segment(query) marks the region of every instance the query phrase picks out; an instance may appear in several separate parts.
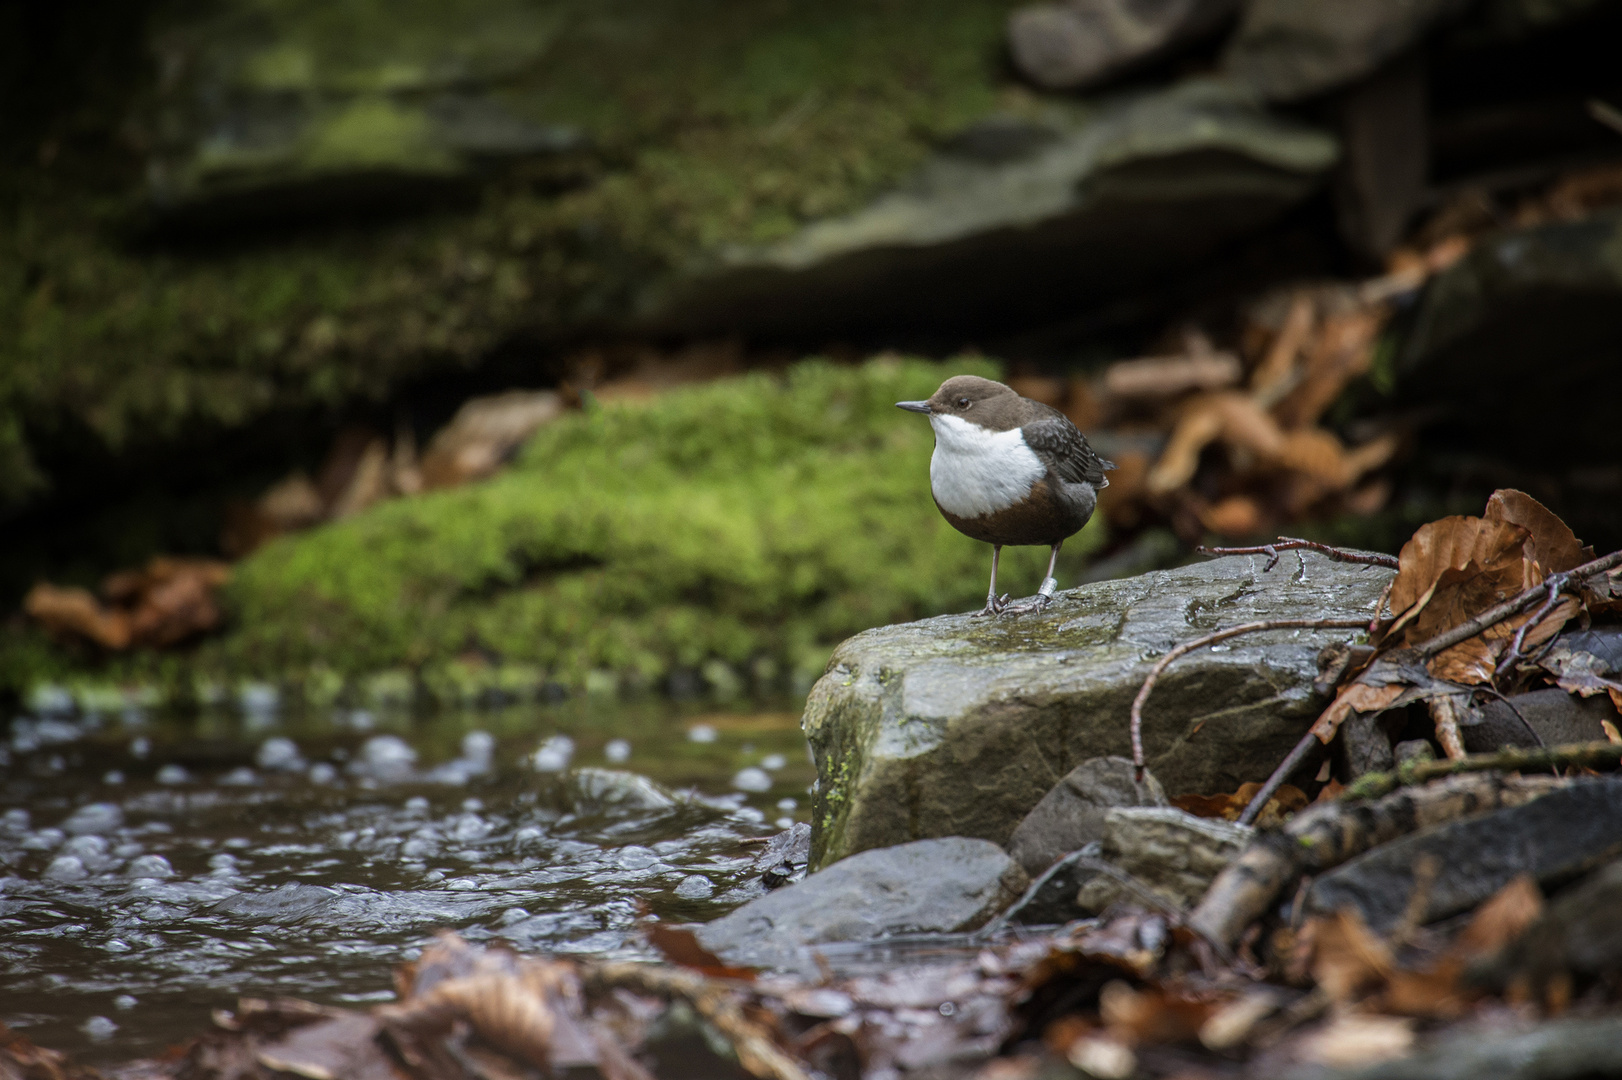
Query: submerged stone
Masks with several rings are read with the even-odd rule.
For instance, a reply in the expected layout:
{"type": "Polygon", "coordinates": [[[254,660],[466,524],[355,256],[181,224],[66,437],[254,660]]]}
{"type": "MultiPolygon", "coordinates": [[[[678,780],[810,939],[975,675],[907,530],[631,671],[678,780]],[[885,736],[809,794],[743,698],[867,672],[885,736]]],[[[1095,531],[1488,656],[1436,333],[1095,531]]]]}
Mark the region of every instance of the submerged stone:
{"type": "MultiPolygon", "coordinates": [[[[803,723],[820,778],[813,801],[814,865],[825,866],[858,851],[931,836],[976,836],[1002,845],[1042,797],[1079,762],[1098,756],[1130,754],[1129,708],[1154,660],[1177,644],[1226,626],[1262,619],[1368,618],[1391,571],[1336,562],[1310,553],[1264,573],[1265,558],[1236,556],[1064,592],[1042,615],[990,620],[957,615],[870,630],[842,644],[809,698],[803,723]]],[[[1313,694],[1317,653],[1324,645],[1356,636],[1353,630],[1282,630],[1243,636],[1180,658],[1163,673],[1143,713],[1146,762],[1169,793],[1232,791],[1245,781],[1261,781],[1281,761],[1325,703],[1313,694]]]]}
{"type": "Polygon", "coordinates": [[[963,931],[977,928],[1018,897],[1028,881],[1018,866],[993,843],[962,837],[946,837],[864,852],[805,879],[756,899],[697,930],[700,944],[730,963],[791,967],[803,960],[804,946],[843,941],[873,941],[896,934],[963,931]]]}
{"type": "Polygon", "coordinates": [[[1142,781],[1136,780],[1130,758],[1104,757],[1082,762],[1049,791],[1016,828],[1007,849],[1028,873],[1036,876],[1063,855],[1104,839],[1106,813],[1111,807],[1167,805],[1164,793],[1155,777],[1147,771],[1142,781]]]}

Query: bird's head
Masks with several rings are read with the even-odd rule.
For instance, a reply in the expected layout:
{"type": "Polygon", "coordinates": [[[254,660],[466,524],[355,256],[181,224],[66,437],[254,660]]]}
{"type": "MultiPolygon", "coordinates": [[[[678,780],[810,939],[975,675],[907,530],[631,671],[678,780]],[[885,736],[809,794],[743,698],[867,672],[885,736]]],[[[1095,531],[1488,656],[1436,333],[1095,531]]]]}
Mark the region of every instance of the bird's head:
{"type": "Polygon", "coordinates": [[[898,408],[935,416],[957,416],[972,420],[978,411],[985,411],[986,403],[1002,398],[1018,398],[1017,392],[1004,384],[977,376],[961,375],[946,380],[929,399],[921,401],[905,401],[896,403],[898,408]]]}

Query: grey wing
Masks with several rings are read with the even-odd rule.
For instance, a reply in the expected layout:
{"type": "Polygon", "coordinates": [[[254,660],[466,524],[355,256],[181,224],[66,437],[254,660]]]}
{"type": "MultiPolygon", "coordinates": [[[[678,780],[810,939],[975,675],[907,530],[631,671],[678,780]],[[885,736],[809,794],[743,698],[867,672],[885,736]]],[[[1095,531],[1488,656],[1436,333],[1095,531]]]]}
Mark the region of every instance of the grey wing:
{"type": "Polygon", "coordinates": [[[1101,458],[1091,447],[1080,431],[1065,417],[1054,410],[1054,416],[1025,425],[1021,430],[1026,443],[1055,474],[1071,483],[1085,482],[1099,489],[1108,486],[1105,470],[1116,468],[1114,463],[1101,458]]]}

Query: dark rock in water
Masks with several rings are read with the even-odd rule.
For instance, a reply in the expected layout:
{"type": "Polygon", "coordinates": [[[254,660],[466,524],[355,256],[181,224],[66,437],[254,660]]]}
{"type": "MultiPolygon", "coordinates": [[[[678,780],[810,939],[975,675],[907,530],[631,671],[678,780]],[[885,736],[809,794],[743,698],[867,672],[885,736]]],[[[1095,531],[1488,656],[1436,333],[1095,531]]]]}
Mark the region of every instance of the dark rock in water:
{"type": "Polygon", "coordinates": [[[1418,41],[1431,27],[1467,9],[1470,0],[1359,0],[1355,2],[1305,3],[1300,0],[1249,0],[1222,62],[1226,73],[1253,87],[1271,100],[1294,100],[1309,97],[1355,81],[1370,74],[1418,41]]]}
{"type": "Polygon", "coordinates": [[[772,837],[765,849],[755,861],[754,867],[760,873],[762,884],[768,889],[776,889],[802,879],[808,867],[811,847],[811,827],[808,823],[797,822],[789,829],[772,837]]]}
{"type": "MultiPolygon", "coordinates": [[[[996,620],[949,616],[866,631],[841,645],[808,700],[804,725],[820,777],[813,799],[813,865],[825,865],[854,852],[934,835],[976,836],[1002,844],[1055,783],[1088,758],[1129,754],[1129,708],[1153,660],[1174,645],[1219,627],[1265,618],[1360,618],[1368,615],[1391,571],[1337,563],[1308,554],[1302,572],[1286,564],[1263,574],[1264,556],[1228,558],[1067,591],[1042,615],[996,620]]],[[[1323,706],[1312,690],[1318,650],[1350,633],[1302,631],[1249,635],[1186,656],[1166,669],[1144,711],[1146,763],[1169,791],[1224,791],[1267,777],[1323,706]]]]}
{"type": "Polygon", "coordinates": [[[1502,700],[1494,699],[1477,708],[1480,723],[1463,726],[1460,730],[1465,749],[1472,753],[1483,753],[1506,747],[1535,747],[1604,740],[1603,720],[1618,720],[1618,713],[1608,696],[1598,695],[1584,699],[1555,686],[1513,696],[1502,700]]]}
{"type": "Polygon", "coordinates": [[[701,945],[730,963],[793,967],[805,959],[803,946],[834,942],[875,940],[897,934],[975,930],[1019,896],[1028,882],[1025,874],[999,847],[986,841],[960,837],[945,837],[859,853],[799,882],[756,899],[695,931],[701,945]]]}
{"type": "Polygon", "coordinates": [[[243,893],[221,900],[212,907],[215,912],[238,916],[252,921],[279,924],[291,924],[325,913],[340,897],[339,891],[330,888],[302,883],[287,883],[269,891],[243,893]]]}
{"type": "Polygon", "coordinates": [[[1015,66],[1035,83],[1051,89],[1078,88],[1095,84],[1213,31],[1238,10],[1238,0],[1174,0],[1152,4],[1137,3],[1132,0],[1068,0],[1019,8],[1010,15],[1008,31],[1010,49],[1015,66]]]}
{"type": "Polygon", "coordinates": [[[852,333],[878,326],[923,328],[934,332],[1021,320],[1034,323],[1068,316],[1189,269],[1227,244],[1275,220],[1318,188],[1337,156],[1336,140],[1320,129],[1266,112],[1248,91],[1211,80],[1191,80],[1073,115],[1045,136],[1027,124],[1004,124],[1006,138],[969,137],[949,146],[908,183],[849,215],[815,222],[774,246],[738,248],[645,297],[645,329],[660,333],[852,333]]]}
{"type": "Polygon", "coordinates": [[[1596,977],[1622,969],[1622,861],[1614,861],[1562,893],[1550,906],[1543,917],[1476,975],[1479,980],[1500,987],[1521,981],[1535,992],[1561,976],[1596,977]]]}
{"type": "Polygon", "coordinates": [[[1330,1071],[1320,1064],[1289,1069],[1279,1074],[1283,1080],[1447,1080],[1585,1080],[1622,1074],[1622,1018],[1554,1020],[1514,1027],[1495,1016],[1490,1025],[1462,1024],[1411,1056],[1362,1068],[1330,1071]]]}
{"type": "Polygon", "coordinates": [[[1039,874],[1060,857],[1105,837],[1105,810],[1116,807],[1168,805],[1165,795],[1154,775],[1146,773],[1142,782],[1135,780],[1133,762],[1120,756],[1089,759],[1076,767],[1046,794],[1014,831],[1007,845],[1010,855],[1032,876],[1039,874]]]}
{"type": "Polygon", "coordinates": [[[1622,780],[1584,780],[1525,804],[1437,827],[1384,844],[1318,877],[1307,896],[1309,910],[1325,914],[1348,906],[1357,909],[1371,928],[1382,934],[1402,918],[1416,887],[1415,869],[1421,860],[1433,860],[1438,873],[1427,889],[1421,922],[1429,922],[1472,909],[1520,874],[1529,874],[1545,885],[1566,881],[1622,853],[1622,780]]]}
{"type": "MultiPolygon", "coordinates": [[[[1102,857],[1167,904],[1181,909],[1193,905],[1204,893],[1212,880],[1242,851],[1254,832],[1251,828],[1226,821],[1200,818],[1173,807],[1114,808],[1106,813],[1102,857]]],[[[1080,910],[1096,914],[1118,900],[1141,904],[1147,900],[1111,874],[1099,874],[1082,885],[1075,900],[1080,910]]]]}
{"type": "MultiPolygon", "coordinates": [[[[1615,436],[1605,423],[1570,423],[1571,402],[1591,401],[1595,388],[1612,384],[1622,353],[1622,321],[1615,317],[1622,304],[1622,210],[1611,209],[1580,220],[1505,231],[1480,241],[1464,259],[1431,280],[1399,350],[1396,371],[1403,394],[1445,406],[1449,413],[1439,437],[1498,456],[1505,452],[1499,430],[1479,418],[1503,414],[1512,402],[1518,421],[1514,467],[1524,470],[1550,464],[1564,472],[1576,460],[1615,462],[1615,436]],[[1536,377],[1528,375],[1527,357],[1536,357],[1536,377]]],[[[1582,535],[1580,506],[1564,515],[1582,535]]]]}

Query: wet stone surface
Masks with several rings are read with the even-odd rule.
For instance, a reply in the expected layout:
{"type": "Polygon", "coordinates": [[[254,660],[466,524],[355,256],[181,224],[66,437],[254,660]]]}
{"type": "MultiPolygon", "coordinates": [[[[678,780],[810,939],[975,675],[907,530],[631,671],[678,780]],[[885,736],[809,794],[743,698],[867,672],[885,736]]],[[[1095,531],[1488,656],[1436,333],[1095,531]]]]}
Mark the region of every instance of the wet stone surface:
{"type": "Polygon", "coordinates": [[[106,1062],[154,1052],[205,1027],[209,1010],[243,996],[292,995],[337,1006],[387,999],[390,971],[442,927],[474,940],[499,938],[528,950],[633,955],[646,949],[635,927],[642,904],[664,920],[709,920],[764,892],[754,862],[761,848],[742,841],[774,833],[800,819],[810,772],[791,702],[778,712],[697,715],[665,703],[594,705],[583,702],[409,720],[346,710],[300,719],[209,717],[182,726],[144,718],[17,718],[0,741],[0,1020],[41,1043],[106,1062]],[[767,779],[740,790],[734,778],[750,768],[767,779]]]}

